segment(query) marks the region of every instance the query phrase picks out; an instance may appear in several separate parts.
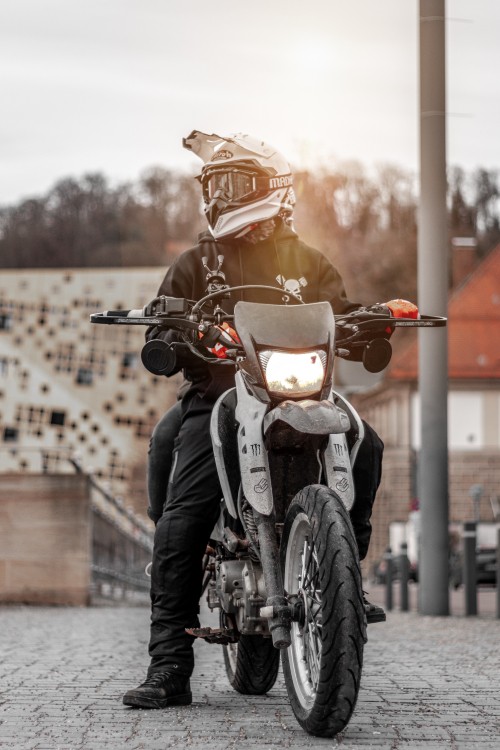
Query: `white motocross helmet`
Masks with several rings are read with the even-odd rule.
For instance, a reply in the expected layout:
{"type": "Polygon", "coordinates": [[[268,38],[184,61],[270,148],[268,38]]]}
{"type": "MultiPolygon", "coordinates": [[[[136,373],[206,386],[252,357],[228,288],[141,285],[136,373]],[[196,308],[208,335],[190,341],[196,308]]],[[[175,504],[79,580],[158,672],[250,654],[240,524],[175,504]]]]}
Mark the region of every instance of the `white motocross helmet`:
{"type": "Polygon", "coordinates": [[[201,173],[197,178],[202,185],[204,205],[210,231],[215,239],[242,237],[260,223],[278,216],[291,217],[295,200],[292,184],[293,179],[288,162],[275,148],[251,136],[240,133],[228,136],[210,135],[194,130],[183,142],[183,146],[197,155],[204,163],[201,173]]]}

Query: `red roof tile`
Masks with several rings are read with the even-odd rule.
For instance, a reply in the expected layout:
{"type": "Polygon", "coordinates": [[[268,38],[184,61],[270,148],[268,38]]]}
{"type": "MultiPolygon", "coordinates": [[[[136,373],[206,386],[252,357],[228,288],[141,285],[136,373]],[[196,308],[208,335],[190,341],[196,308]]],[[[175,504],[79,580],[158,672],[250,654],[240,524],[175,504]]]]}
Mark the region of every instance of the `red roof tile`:
{"type": "MultiPolygon", "coordinates": [[[[500,244],[464,283],[450,297],[448,311],[449,377],[453,379],[500,379],[500,244]]],[[[394,354],[389,373],[389,379],[406,380],[413,380],[418,378],[418,341],[416,336],[409,345],[394,354]]],[[[431,330],[425,335],[433,335],[431,330]]]]}

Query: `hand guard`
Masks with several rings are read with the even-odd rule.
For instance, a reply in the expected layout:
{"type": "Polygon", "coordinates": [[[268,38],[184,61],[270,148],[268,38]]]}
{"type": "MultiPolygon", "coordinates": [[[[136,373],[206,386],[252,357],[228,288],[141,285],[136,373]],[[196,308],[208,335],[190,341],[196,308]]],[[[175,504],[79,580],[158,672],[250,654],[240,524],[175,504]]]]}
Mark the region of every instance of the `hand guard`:
{"type": "Polygon", "coordinates": [[[407,300],[399,299],[394,299],[385,303],[385,307],[389,309],[392,317],[397,318],[404,318],[417,319],[420,317],[417,305],[407,300]]]}

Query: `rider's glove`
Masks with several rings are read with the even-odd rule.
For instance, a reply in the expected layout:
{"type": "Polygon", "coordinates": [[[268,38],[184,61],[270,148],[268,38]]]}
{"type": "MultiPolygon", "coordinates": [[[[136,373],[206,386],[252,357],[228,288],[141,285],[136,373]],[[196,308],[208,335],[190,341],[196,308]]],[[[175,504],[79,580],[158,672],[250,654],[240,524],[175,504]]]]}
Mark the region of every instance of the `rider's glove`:
{"type": "Polygon", "coordinates": [[[398,318],[408,318],[415,319],[419,317],[419,311],[417,306],[413,303],[409,301],[401,299],[395,299],[384,303],[378,303],[361,309],[366,311],[375,313],[389,317],[398,318]]]}
{"type": "MultiPolygon", "coordinates": [[[[385,315],[390,318],[408,318],[415,319],[419,317],[418,307],[413,303],[407,300],[399,299],[395,299],[381,304],[377,304],[367,308],[370,311],[385,315]]],[[[387,326],[384,331],[383,337],[389,340],[394,332],[394,326],[387,326]]]]}
{"type": "Polygon", "coordinates": [[[223,322],[221,326],[216,326],[212,327],[208,334],[204,335],[199,332],[199,337],[210,352],[220,359],[226,359],[228,349],[234,349],[241,342],[236,332],[227,322],[223,322]]]}
{"type": "MultiPolygon", "coordinates": [[[[361,307],[357,312],[362,313],[369,312],[389,318],[419,318],[419,314],[418,307],[413,303],[406,300],[399,299],[395,299],[384,303],[378,303],[365,307],[361,307]]],[[[394,325],[389,324],[378,332],[373,331],[372,334],[375,338],[383,338],[389,341],[394,331],[394,325]]],[[[363,349],[359,348],[352,348],[347,359],[354,361],[362,361],[363,349]]]]}

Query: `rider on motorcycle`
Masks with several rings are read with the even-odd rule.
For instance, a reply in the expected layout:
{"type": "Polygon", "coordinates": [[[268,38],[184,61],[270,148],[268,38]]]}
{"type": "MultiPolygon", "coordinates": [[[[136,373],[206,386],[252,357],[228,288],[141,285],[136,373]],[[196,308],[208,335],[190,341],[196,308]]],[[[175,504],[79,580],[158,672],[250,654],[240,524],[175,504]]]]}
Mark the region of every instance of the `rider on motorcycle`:
{"type": "MultiPolygon", "coordinates": [[[[154,708],[191,703],[189,679],[194,667],[193,638],[185,629],[199,626],[198,618],[202,571],[201,559],[219,513],[221,493],[210,437],[210,415],[216,399],[234,384],[234,368],[210,365],[189,354],[179,356],[169,375],[182,369],[189,384],[181,400],[160,420],[151,437],[148,468],[149,514],[156,524],[151,579],[152,610],[149,649],[151,660],[146,681],[123,696],[125,705],[154,708]]],[[[183,142],[184,147],[196,153],[203,162],[200,180],[209,230],[201,234],[197,245],[181,255],[168,271],[155,299],[145,307],[145,316],[162,310],[162,295],[197,300],[222,285],[258,284],[283,287],[283,302],[293,293],[307,303],[329,300],[336,316],[362,307],[347,299],[341,276],[323,254],[301,242],[291,225],[295,200],[290,167],[284,157],[270,145],[244,134],[225,137],[193,131],[183,142]]],[[[371,533],[370,517],[381,474],[383,443],[367,423],[354,469],[356,500],[350,513],[361,560],[366,556],[371,533]]],[[[239,299],[276,304],[276,295],[261,291],[233,293],[221,303],[230,315],[239,299]]],[[[383,609],[365,601],[368,623],[386,619],[383,609]]],[[[147,331],[147,339],[163,338],[170,342],[174,333],[153,328],[147,331]]],[[[399,314],[389,302],[386,314],[399,314]]]]}

